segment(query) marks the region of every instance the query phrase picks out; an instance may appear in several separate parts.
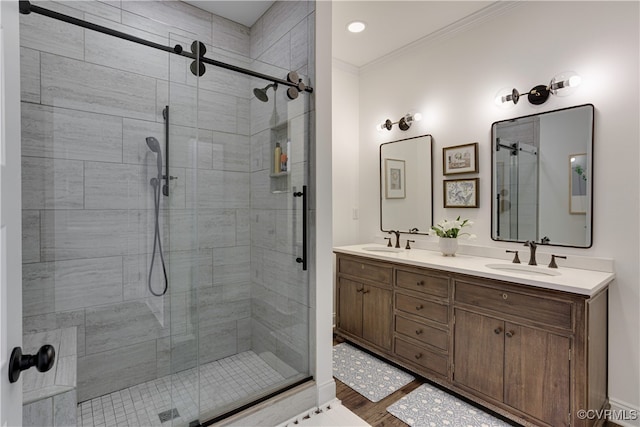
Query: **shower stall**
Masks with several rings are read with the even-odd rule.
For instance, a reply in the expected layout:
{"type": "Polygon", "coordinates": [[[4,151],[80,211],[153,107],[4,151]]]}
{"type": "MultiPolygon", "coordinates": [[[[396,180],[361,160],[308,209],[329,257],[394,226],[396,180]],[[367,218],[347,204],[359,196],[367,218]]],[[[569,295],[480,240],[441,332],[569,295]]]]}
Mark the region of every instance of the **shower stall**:
{"type": "Polygon", "coordinates": [[[495,192],[497,199],[494,207],[496,211],[494,229],[498,238],[506,240],[523,240],[536,235],[535,241],[539,238],[538,204],[539,170],[539,119],[532,119],[519,124],[503,123],[496,125],[496,137],[494,143],[495,169],[495,192]]]}
{"type": "Polygon", "coordinates": [[[21,72],[23,253],[23,328],[25,335],[73,327],[76,333],[78,425],[205,425],[310,379],[310,303],[308,258],[307,198],[311,196],[309,169],[313,163],[314,1],[277,1],[250,27],[179,1],[84,1],[22,3],[33,10],[20,16],[21,72]]]}

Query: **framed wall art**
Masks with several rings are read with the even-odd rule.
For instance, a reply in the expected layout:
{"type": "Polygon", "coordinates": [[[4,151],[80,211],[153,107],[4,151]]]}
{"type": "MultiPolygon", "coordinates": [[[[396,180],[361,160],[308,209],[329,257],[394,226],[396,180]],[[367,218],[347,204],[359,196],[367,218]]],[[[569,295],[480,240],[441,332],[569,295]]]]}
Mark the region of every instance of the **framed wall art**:
{"type": "Polygon", "coordinates": [[[450,175],[468,173],[478,173],[478,143],[471,143],[462,145],[447,147],[443,147],[443,175],[450,175]]]}
{"type": "Polygon", "coordinates": [[[479,178],[473,178],[471,179],[465,179],[443,180],[444,208],[479,208],[479,178]]]}
{"type": "Polygon", "coordinates": [[[406,196],[406,185],[405,162],[404,160],[389,159],[385,159],[385,198],[390,199],[404,199],[406,196]]]}

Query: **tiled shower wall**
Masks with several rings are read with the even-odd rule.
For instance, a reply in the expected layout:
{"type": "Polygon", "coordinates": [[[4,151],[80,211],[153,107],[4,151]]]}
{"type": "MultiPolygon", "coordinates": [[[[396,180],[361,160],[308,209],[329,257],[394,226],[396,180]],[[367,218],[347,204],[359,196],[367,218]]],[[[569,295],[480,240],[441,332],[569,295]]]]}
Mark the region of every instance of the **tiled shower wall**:
{"type": "MultiPolygon", "coordinates": [[[[252,204],[261,200],[260,210],[274,218],[281,207],[269,194],[255,194],[264,186],[253,158],[263,142],[258,125],[265,105],[251,99],[251,88],[265,83],[210,66],[198,82],[187,69],[191,61],[34,14],[21,17],[23,216],[23,308],[25,333],[74,326],[78,328],[78,401],[84,400],[168,374],[256,347],[256,328],[284,329],[278,313],[267,304],[256,316],[255,298],[259,291],[252,256],[259,251],[261,221],[255,218],[252,204]],[[171,286],[165,297],[150,296],[146,282],[153,244],[154,212],[150,180],[156,173],[156,160],[145,144],[146,136],[156,136],[164,149],[164,124],[162,109],[170,104],[171,175],[179,177],[171,183],[171,198],[162,197],[160,221],[171,286]]],[[[182,44],[187,50],[194,39],[205,42],[209,56],[246,67],[287,74],[279,67],[307,72],[311,5],[294,2],[277,3],[250,29],[180,2],[99,2],[95,1],[43,2],[38,5],[165,45],[182,44]],[[304,28],[305,38],[292,37],[296,29],[304,28]],[[292,53],[305,49],[304,60],[292,53]],[[262,65],[273,57],[274,66],[262,65]],[[287,55],[291,62],[278,64],[287,55]]],[[[308,119],[308,99],[304,98],[282,106],[282,118],[297,116],[290,128],[308,119]]],[[[152,283],[156,291],[163,289],[158,257],[152,283]]],[[[300,300],[297,317],[308,310],[307,298],[300,300]]],[[[298,170],[304,170],[304,159],[298,159],[298,170]]]]}

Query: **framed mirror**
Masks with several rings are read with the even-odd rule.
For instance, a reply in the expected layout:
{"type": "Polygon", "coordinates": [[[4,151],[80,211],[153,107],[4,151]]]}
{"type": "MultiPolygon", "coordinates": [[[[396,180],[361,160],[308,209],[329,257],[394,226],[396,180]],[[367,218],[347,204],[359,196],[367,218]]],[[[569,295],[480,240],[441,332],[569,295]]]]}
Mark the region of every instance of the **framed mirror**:
{"type": "Polygon", "coordinates": [[[432,184],[432,139],[430,135],[422,136],[381,144],[379,157],[380,165],[380,226],[382,231],[396,230],[405,233],[428,234],[433,221],[432,184]]]}
{"type": "Polygon", "coordinates": [[[587,104],[492,123],[492,240],[522,242],[529,240],[539,242],[547,237],[550,245],[589,248],[592,244],[593,166],[593,143],[594,105],[587,104]]]}

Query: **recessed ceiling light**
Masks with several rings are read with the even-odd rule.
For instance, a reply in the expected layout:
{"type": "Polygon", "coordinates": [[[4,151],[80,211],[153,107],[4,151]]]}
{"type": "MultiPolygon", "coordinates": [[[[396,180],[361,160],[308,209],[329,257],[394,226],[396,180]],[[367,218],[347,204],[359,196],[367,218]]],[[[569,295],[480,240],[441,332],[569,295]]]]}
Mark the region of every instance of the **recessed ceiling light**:
{"type": "Polygon", "coordinates": [[[357,33],[361,32],[366,28],[366,24],[364,22],[360,21],[354,21],[350,23],[349,23],[347,27],[348,30],[353,33],[357,33]]]}

